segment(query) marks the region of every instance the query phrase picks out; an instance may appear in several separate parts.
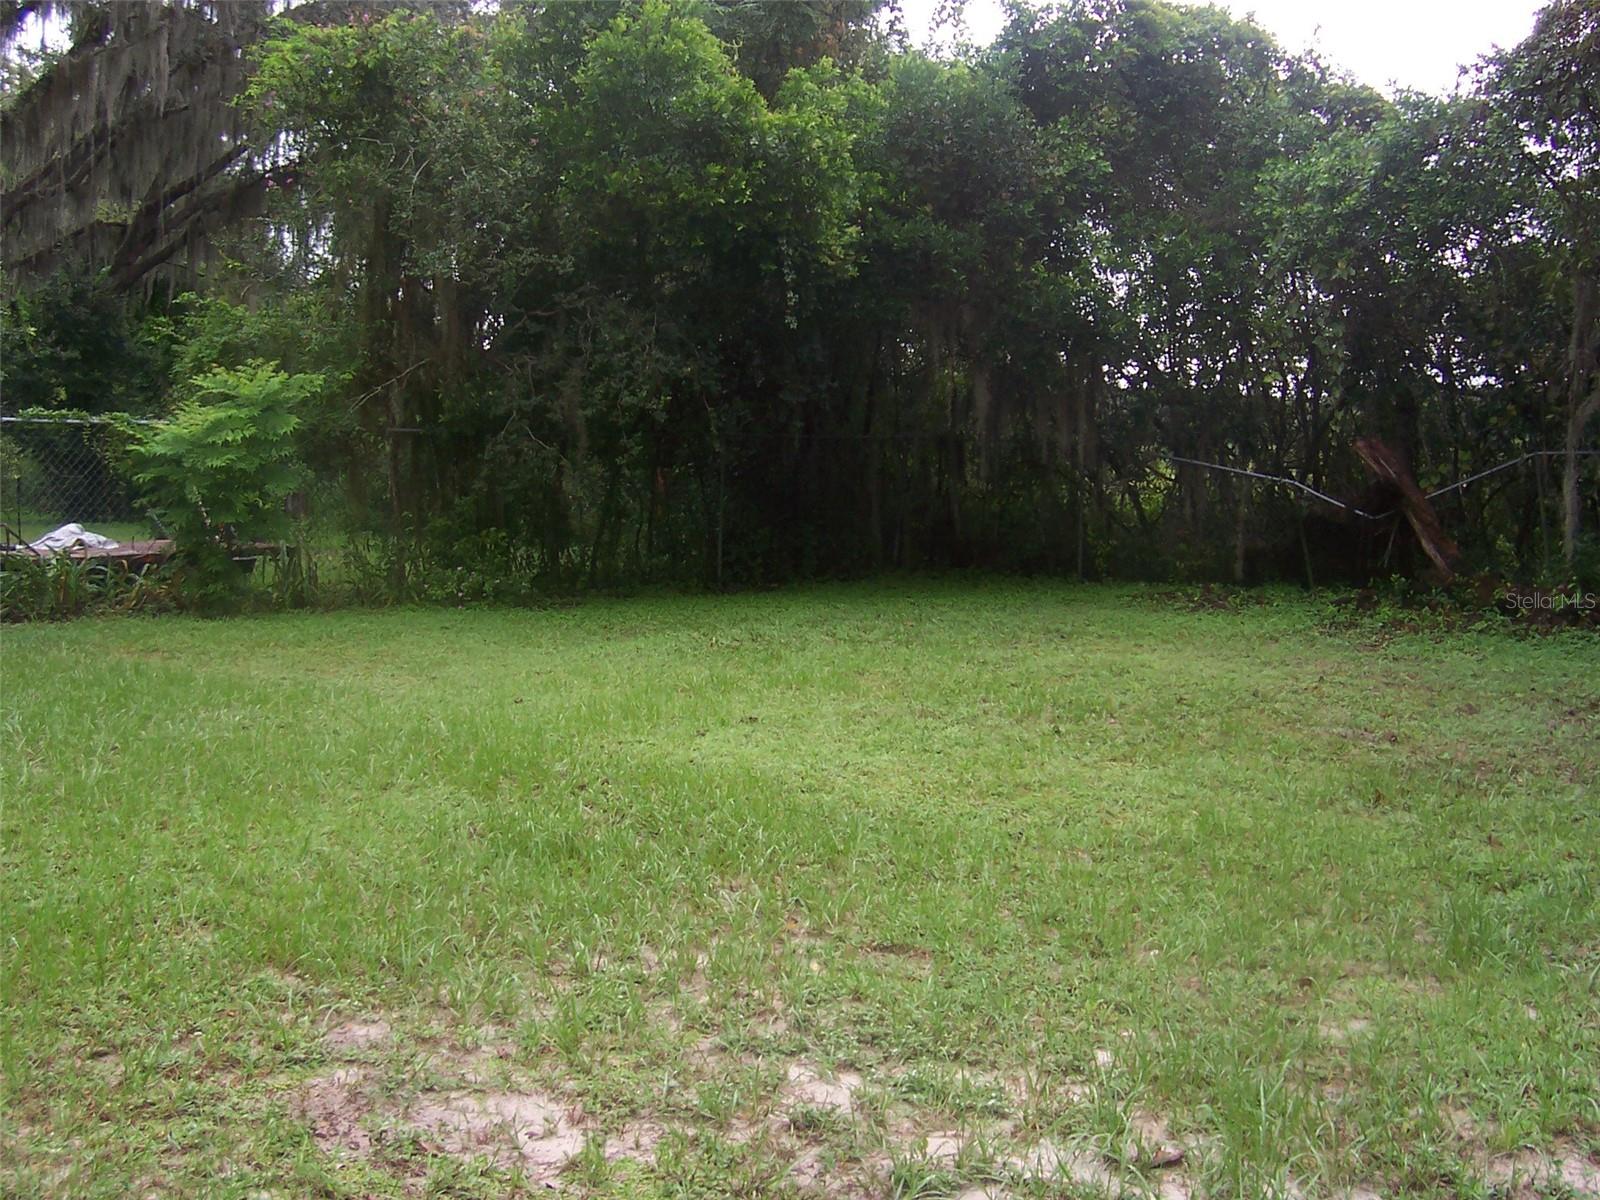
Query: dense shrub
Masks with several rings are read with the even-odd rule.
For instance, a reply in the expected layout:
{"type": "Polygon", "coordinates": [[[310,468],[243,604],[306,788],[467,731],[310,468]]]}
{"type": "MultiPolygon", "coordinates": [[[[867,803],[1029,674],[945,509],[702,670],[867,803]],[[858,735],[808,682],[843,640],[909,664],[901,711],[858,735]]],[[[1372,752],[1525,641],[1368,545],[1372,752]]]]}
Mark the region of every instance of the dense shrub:
{"type": "Polygon", "coordinates": [[[238,369],[217,368],[194,379],[189,396],[170,417],[148,430],[133,449],[135,476],[152,511],[174,535],[186,588],[192,601],[201,609],[223,606],[236,595],[241,574],[233,562],[236,550],[249,541],[282,538],[290,528],[285,503],[304,477],[293,439],[300,420],[296,409],[323,387],[320,374],[286,375],[271,364],[257,361],[238,369]]]}

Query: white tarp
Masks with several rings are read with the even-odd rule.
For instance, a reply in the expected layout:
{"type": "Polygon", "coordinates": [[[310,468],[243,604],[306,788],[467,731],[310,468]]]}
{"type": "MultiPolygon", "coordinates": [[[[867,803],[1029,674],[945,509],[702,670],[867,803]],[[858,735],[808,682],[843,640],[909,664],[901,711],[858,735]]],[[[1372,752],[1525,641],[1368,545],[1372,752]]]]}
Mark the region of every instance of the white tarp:
{"type": "Polygon", "coordinates": [[[41,554],[52,554],[80,547],[95,549],[116,549],[119,543],[102,535],[86,530],[80,523],[70,523],[61,526],[27,544],[28,549],[41,554]]]}

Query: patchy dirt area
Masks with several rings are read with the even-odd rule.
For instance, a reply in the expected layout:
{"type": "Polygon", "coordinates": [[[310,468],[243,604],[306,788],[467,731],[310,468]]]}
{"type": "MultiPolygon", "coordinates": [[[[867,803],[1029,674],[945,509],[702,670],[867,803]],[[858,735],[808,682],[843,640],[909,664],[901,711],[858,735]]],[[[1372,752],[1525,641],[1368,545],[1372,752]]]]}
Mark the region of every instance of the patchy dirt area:
{"type": "Polygon", "coordinates": [[[1500,1193],[1517,1200],[1531,1200],[1535,1197],[1552,1196],[1569,1196],[1583,1200],[1600,1196],[1600,1163],[1583,1155],[1576,1147],[1564,1144],[1548,1155],[1527,1150],[1492,1157],[1487,1162],[1485,1176],[1500,1193]]]}
{"type": "Polygon", "coordinates": [[[480,1093],[456,1091],[444,1093],[426,1093],[403,1113],[403,1124],[428,1136],[445,1153],[468,1156],[482,1155],[502,1166],[519,1166],[533,1180],[543,1182],[556,1179],[567,1162],[583,1150],[586,1138],[581,1109],[538,1091],[480,1093]]]}
{"type": "Polygon", "coordinates": [[[371,1149],[372,1137],[364,1123],[373,1108],[365,1093],[366,1073],[359,1068],[341,1068],[324,1075],[313,1078],[303,1085],[295,1099],[294,1110],[306,1122],[318,1147],[330,1153],[365,1154],[371,1149]]]}
{"type": "MultiPolygon", "coordinates": [[[[717,1038],[701,1037],[686,1060],[708,1078],[721,1069],[757,1070],[775,1081],[768,1094],[752,1097],[718,1127],[648,1112],[620,1116],[590,1111],[574,1092],[536,1080],[518,1065],[516,1047],[493,1029],[475,1030],[467,1047],[425,1036],[407,1059],[403,1034],[386,1019],[371,1017],[332,1026],[322,1039],[329,1058],[342,1064],[299,1083],[290,1105],[323,1154],[391,1169],[410,1161],[412,1185],[420,1181],[425,1162],[438,1156],[498,1167],[538,1190],[565,1191],[579,1160],[650,1169],[667,1140],[715,1136],[776,1158],[780,1189],[822,1197],[861,1197],[889,1194],[901,1172],[931,1172],[950,1180],[956,1200],[1008,1200],[1046,1188],[1066,1187],[1074,1194],[1201,1200],[1203,1167],[1216,1146],[1204,1135],[1178,1132],[1160,1113],[1137,1109],[1126,1117],[1123,1136],[1112,1141],[1040,1135],[1024,1116],[1041,1096],[1040,1080],[956,1070],[954,1084],[997,1097],[983,1118],[949,1126],[947,1113],[902,1098],[910,1070],[828,1068],[802,1057],[773,1062],[727,1052],[717,1038]],[[420,1077],[381,1065],[387,1056],[426,1065],[420,1077]]],[[[1565,1144],[1548,1155],[1528,1151],[1477,1158],[1484,1181],[1510,1200],[1600,1197],[1600,1164],[1565,1144]]],[[[1049,1081],[1048,1092],[1075,1103],[1093,1097],[1094,1081],[1049,1081]]],[[[1336,1042],[1363,1035],[1367,1021],[1324,1023],[1321,1035],[1336,1042]]],[[[1340,1200],[1381,1200],[1384,1189],[1357,1185],[1340,1194],[1340,1200]]],[[[1456,1127],[1463,1140],[1474,1141],[1471,1124],[1456,1127]]],[[[1114,1057],[1102,1051],[1097,1066],[1108,1070],[1114,1057]]]]}
{"type": "Polygon", "coordinates": [[[808,1064],[796,1062],[788,1065],[786,1072],[787,1081],[783,1089],[781,1107],[791,1110],[801,1107],[827,1110],[847,1118],[853,1112],[853,1098],[864,1082],[863,1077],[855,1072],[843,1071],[826,1078],[808,1064]]]}
{"type": "MultiPolygon", "coordinates": [[[[716,1132],[734,1144],[756,1145],[784,1160],[783,1185],[809,1195],[861,1197],[886,1193],[897,1163],[953,1172],[974,1171],[993,1180],[961,1190],[969,1199],[1011,1197],[1014,1188],[1049,1182],[1089,1188],[1111,1195],[1142,1194],[1177,1200],[1196,1194],[1183,1168],[1198,1148],[1172,1136],[1164,1119],[1138,1113],[1118,1157],[1044,1139],[1024,1139],[1018,1112],[1037,1095],[1036,1083],[1025,1078],[960,1077],[961,1084],[988,1088],[1012,1109],[974,1127],[936,1128],[931,1113],[894,1099],[897,1072],[868,1073],[796,1059],[777,1064],[777,1085],[716,1132]]],[[[647,1114],[605,1120],[559,1089],[537,1086],[512,1063],[509,1044],[476,1044],[470,1049],[434,1043],[417,1050],[429,1076],[460,1081],[450,1086],[412,1089],[377,1062],[403,1039],[389,1021],[371,1018],[335,1025],[322,1038],[329,1057],[343,1064],[301,1082],[290,1105],[321,1151],[340,1160],[391,1161],[384,1148],[398,1145],[509,1170],[536,1188],[560,1190],[580,1155],[648,1168],[666,1138],[695,1136],[687,1125],[647,1114]]],[[[715,1039],[700,1039],[693,1059],[703,1071],[751,1060],[724,1054],[715,1039]]],[[[1089,1085],[1072,1084],[1062,1094],[1081,1097],[1089,1085]]]]}
{"type": "Polygon", "coordinates": [[[330,1030],[323,1040],[329,1052],[337,1055],[370,1049],[384,1044],[391,1038],[392,1031],[388,1022],[380,1020],[362,1021],[358,1020],[343,1023],[330,1030]]]}
{"type": "Polygon", "coordinates": [[[586,1117],[580,1104],[532,1087],[525,1091],[453,1089],[424,1091],[402,1104],[379,1086],[380,1080],[371,1070],[340,1068],[304,1082],[296,1095],[295,1110],[308,1126],[318,1147],[329,1155],[368,1158],[387,1140],[413,1139],[425,1153],[484,1160],[500,1168],[517,1170],[530,1184],[555,1186],[570,1162],[595,1138],[605,1159],[649,1162],[668,1127],[653,1121],[622,1122],[608,1131],[586,1117]]]}

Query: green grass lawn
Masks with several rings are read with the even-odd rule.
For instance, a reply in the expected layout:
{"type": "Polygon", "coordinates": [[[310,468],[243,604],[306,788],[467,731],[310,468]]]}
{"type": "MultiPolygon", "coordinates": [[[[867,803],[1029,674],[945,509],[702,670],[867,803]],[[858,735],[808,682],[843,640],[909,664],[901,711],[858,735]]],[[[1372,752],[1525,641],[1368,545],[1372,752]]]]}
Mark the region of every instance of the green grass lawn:
{"type": "Polygon", "coordinates": [[[343,612],[230,620],[106,619],[3,630],[4,936],[0,1192],[21,1196],[506,1196],[557,1184],[573,1195],[652,1197],[822,1195],[1563,1196],[1600,1194],[1600,640],[1332,631],[1298,598],[1235,611],[1195,612],[1130,589],[994,582],[831,587],[764,595],[605,601],[559,610],[343,612]]]}

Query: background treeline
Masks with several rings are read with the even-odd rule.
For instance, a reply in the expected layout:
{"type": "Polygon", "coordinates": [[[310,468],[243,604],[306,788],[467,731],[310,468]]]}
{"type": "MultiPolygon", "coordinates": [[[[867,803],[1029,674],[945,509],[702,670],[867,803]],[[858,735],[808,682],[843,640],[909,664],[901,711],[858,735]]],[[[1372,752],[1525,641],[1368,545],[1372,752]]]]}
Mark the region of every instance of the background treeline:
{"type": "Polygon", "coordinates": [[[193,380],[268,359],[302,398],[289,424],[309,480],[295,510],[381,546],[384,579],[426,590],[430,571],[489,595],[649,580],[731,585],[887,569],[974,566],[1133,578],[1373,578],[1424,566],[1397,516],[1369,522],[1273,485],[1177,460],[1203,460],[1293,478],[1374,512],[1392,507],[1351,450],[1357,435],[1382,437],[1430,489],[1535,450],[1558,450],[1436,500],[1469,565],[1521,578],[1596,579],[1600,461],[1589,456],[1600,400],[1600,4],[1555,0],[1523,46],[1475,66],[1460,95],[1386,98],[1216,9],[1138,0],[1015,6],[998,41],[949,60],[908,50],[892,5],[859,0],[445,4],[16,4],[0,6],[7,38],[5,406],[158,413],[196,396],[193,380]],[[25,33],[53,20],[68,31],[64,47],[31,55],[25,33]]]}

